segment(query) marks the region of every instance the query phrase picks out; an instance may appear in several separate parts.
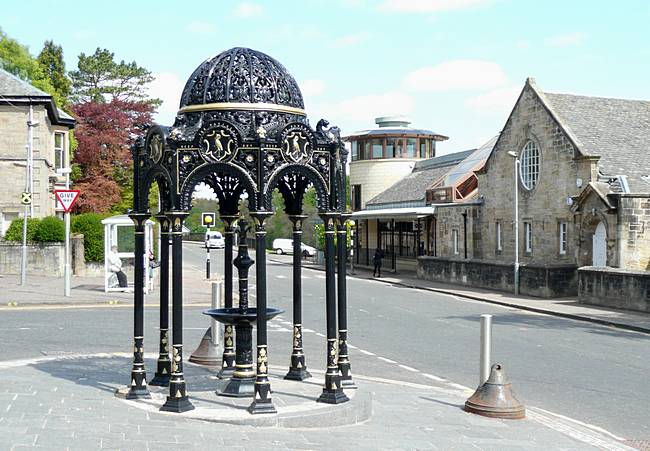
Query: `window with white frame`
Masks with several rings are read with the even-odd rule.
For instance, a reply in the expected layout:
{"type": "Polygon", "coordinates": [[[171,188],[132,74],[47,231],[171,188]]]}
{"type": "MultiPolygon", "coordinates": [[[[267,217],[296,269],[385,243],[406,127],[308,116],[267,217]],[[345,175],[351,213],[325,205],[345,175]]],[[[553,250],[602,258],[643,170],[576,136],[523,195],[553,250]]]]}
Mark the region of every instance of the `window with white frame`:
{"type": "Polygon", "coordinates": [[[522,150],[520,162],[520,176],[522,184],[526,190],[532,190],[536,185],[538,181],[540,173],[540,161],[541,157],[538,145],[532,140],[528,140],[522,150]]]}
{"type": "Polygon", "coordinates": [[[65,167],[65,134],[60,132],[55,132],[54,137],[55,169],[60,169],[65,167]]]}
{"type": "Polygon", "coordinates": [[[527,253],[531,253],[532,251],[532,226],[530,222],[524,222],[524,236],[525,252],[527,253]]]}
{"type": "Polygon", "coordinates": [[[457,229],[453,229],[452,232],[453,246],[453,250],[455,255],[459,254],[459,234],[457,229]]]}
{"type": "Polygon", "coordinates": [[[502,251],[502,235],[501,222],[497,220],[496,225],[496,250],[498,251],[502,251]]]}
{"type": "Polygon", "coordinates": [[[567,252],[568,240],[568,235],[567,230],[568,232],[567,223],[562,221],[559,225],[559,253],[564,256],[567,252]]]}

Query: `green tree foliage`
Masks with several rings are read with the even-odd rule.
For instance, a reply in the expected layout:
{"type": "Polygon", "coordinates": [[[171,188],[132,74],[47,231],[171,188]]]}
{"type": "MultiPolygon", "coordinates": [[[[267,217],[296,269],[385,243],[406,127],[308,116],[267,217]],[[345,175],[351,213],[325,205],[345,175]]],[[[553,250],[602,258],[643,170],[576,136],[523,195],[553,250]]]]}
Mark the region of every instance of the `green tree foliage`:
{"type": "Polygon", "coordinates": [[[42,219],[38,225],[34,237],[36,242],[63,242],[65,239],[65,229],[63,221],[55,216],[50,216],[42,219]]]}
{"type": "MultiPolygon", "coordinates": [[[[23,232],[23,218],[12,220],[10,225],[5,234],[4,239],[7,241],[22,242],[23,232]]],[[[35,241],[35,238],[39,223],[40,223],[41,219],[37,218],[28,218],[27,225],[27,241],[35,241]]]]}
{"type": "Polygon", "coordinates": [[[100,262],[104,262],[104,227],[100,221],[107,216],[94,213],[86,213],[72,216],[71,221],[71,231],[74,233],[80,233],[84,235],[84,255],[86,261],[100,262]]]}
{"type": "Polygon", "coordinates": [[[135,61],[127,63],[123,60],[118,63],[114,60],[114,54],[106,49],[97,48],[94,54],[90,55],[83,53],[79,54],[78,70],[70,72],[73,88],[73,99],[75,103],[81,103],[90,102],[103,103],[115,100],[123,102],[145,102],[155,106],[160,105],[160,100],[148,98],[146,92],[147,85],[155,79],[148,70],[137,65],[135,61]]]}
{"type": "Polygon", "coordinates": [[[71,92],[71,82],[66,73],[62,47],[55,44],[52,40],[48,40],[44,44],[43,48],[37,59],[39,65],[55,91],[61,103],[57,102],[60,107],[67,109],[71,92]]]}
{"type": "Polygon", "coordinates": [[[28,82],[37,88],[51,95],[57,105],[61,106],[65,103],[63,99],[52,84],[47,74],[43,69],[39,61],[30,54],[28,48],[17,41],[9,37],[0,28],[0,68],[1,68],[23,80],[28,82]]]}

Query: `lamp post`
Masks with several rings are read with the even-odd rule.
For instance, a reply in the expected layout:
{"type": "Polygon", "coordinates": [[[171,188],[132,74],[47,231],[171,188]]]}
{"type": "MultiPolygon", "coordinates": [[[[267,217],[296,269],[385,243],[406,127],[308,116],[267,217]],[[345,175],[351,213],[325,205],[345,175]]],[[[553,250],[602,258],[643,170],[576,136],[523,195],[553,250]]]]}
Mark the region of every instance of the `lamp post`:
{"type": "Polygon", "coordinates": [[[519,229],[518,184],[518,178],[520,161],[517,153],[509,150],[508,155],[514,158],[514,232],[515,236],[514,263],[514,294],[519,295],[519,229]]]}

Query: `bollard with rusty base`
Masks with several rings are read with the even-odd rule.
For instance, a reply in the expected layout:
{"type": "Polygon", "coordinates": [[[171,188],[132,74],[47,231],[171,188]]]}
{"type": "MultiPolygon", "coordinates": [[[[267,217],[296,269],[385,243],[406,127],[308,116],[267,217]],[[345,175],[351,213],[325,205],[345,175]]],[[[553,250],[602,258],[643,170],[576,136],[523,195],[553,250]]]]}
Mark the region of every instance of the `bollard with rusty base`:
{"type": "Polygon", "coordinates": [[[465,411],[488,417],[508,419],[521,419],[525,418],[525,407],[515,396],[511,389],[511,385],[506,376],[505,372],[500,364],[494,364],[491,369],[490,376],[486,382],[479,386],[473,395],[466,401],[464,409],[465,411]]]}

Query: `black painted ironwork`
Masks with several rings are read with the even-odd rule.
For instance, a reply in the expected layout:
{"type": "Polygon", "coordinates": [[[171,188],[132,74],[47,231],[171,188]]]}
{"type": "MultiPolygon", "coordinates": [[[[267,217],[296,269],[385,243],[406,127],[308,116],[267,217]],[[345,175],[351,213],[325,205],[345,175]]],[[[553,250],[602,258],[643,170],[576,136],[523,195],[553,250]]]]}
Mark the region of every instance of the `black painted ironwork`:
{"type": "MultiPolygon", "coordinates": [[[[224,231],[224,239],[225,243],[224,254],[224,308],[233,308],[233,257],[234,229],[233,224],[238,216],[222,215],[219,216],[225,224],[224,231]]],[[[222,367],[216,376],[220,379],[227,379],[232,377],[235,367],[235,345],[234,324],[227,322],[224,326],[224,341],[222,359],[222,367]]]]}
{"type": "Polygon", "coordinates": [[[160,298],[159,327],[160,331],[159,344],[159,356],[157,362],[157,369],[154,377],[149,384],[156,386],[168,386],[171,376],[171,362],[169,354],[169,251],[170,229],[170,222],[166,214],[156,215],[160,225],[160,298]]]}
{"type": "MultiPolygon", "coordinates": [[[[235,217],[239,214],[239,200],[246,197],[249,210],[261,218],[273,213],[272,196],[276,187],[283,195],[286,213],[300,216],[305,189],[311,185],[315,189],[319,213],[329,219],[346,211],[345,166],[347,155],[337,127],[330,127],[327,121],[319,120],[314,130],[307,120],[300,91],[295,81],[279,63],[263,53],[243,48],[235,48],[226,51],[200,65],[189,78],[181,97],[181,107],[172,127],[152,126],[132,147],[134,166],[134,214],[148,214],[149,192],[154,181],[159,189],[162,208],[172,222],[172,258],[174,262],[172,278],[173,329],[172,366],[170,396],[162,409],[176,411],[192,408],[187,396],[182,370],[182,239],[176,235],[177,218],[182,223],[184,214],[190,210],[192,194],[197,184],[204,182],[214,190],[218,198],[220,215],[235,217]]],[[[321,402],[343,402],[347,399],[340,389],[337,361],[336,288],[334,261],[333,225],[329,224],[327,238],[328,271],[327,288],[328,348],[328,371],[321,402]]],[[[260,364],[268,360],[268,343],[259,341],[266,336],[266,314],[258,322],[258,382],[265,386],[265,375],[260,364]]],[[[265,235],[259,235],[256,247],[258,265],[264,269],[262,286],[258,285],[264,303],[266,299],[264,249],[265,235]]],[[[232,280],[232,274],[226,280],[225,306],[232,309],[232,280]]],[[[223,356],[223,378],[232,366],[232,347],[223,356]]],[[[270,386],[268,393],[261,389],[257,391],[261,401],[270,400],[270,386]]],[[[136,348],[140,349],[143,335],[135,333],[136,348]]],[[[138,297],[134,294],[134,315],[138,315],[138,297]]],[[[228,251],[228,242],[226,248],[226,269],[230,266],[228,251]]],[[[258,221],[259,232],[264,232],[263,224],[258,221]]]]}
{"type": "Polygon", "coordinates": [[[307,369],[303,348],[302,327],[302,284],[301,280],[302,252],[302,223],[307,216],[305,215],[291,215],[289,217],[293,224],[293,329],[293,345],[289,370],[284,379],[293,380],[304,380],[312,376],[307,369]]]}
{"type": "Polygon", "coordinates": [[[125,397],[128,399],[151,398],[151,396],[147,387],[144,360],[144,291],[145,275],[144,270],[145,226],[146,222],[150,215],[147,213],[134,213],[129,215],[133,221],[135,226],[134,273],[134,339],[133,364],[131,372],[131,382],[129,390],[125,397]]]}
{"type": "Polygon", "coordinates": [[[347,279],[346,275],[347,267],[347,231],[346,222],[349,216],[347,215],[340,215],[337,219],[336,225],[337,237],[337,264],[338,266],[337,277],[338,337],[339,343],[337,364],[341,375],[341,384],[343,388],[357,388],[356,384],[353,382],[347,342],[347,288],[346,283],[347,279]]]}
{"type": "Polygon", "coordinates": [[[180,413],[194,409],[187,394],[186,385],[183,370],[183,329],[182,254],[182,229],[183,223],[188,214],[180,211],[173,211],[166,214],[171,224],[172,252],[172,370],[169,386],[169,395],[160,410],[180,413]]]}
{"type": "Polygon", "coordinates": [[[326,271],[326,318],[327,340],[327,366],[323,390],[317,401],[325,403],[334,404],[345,402],[349,400],[342,390],[340,376],[337,361],[337,353],[336,306],[335,255],[334,235],[335,231],[334,223],[337,213],[321,214],[325,227],[325,249],[326,271]]]}

